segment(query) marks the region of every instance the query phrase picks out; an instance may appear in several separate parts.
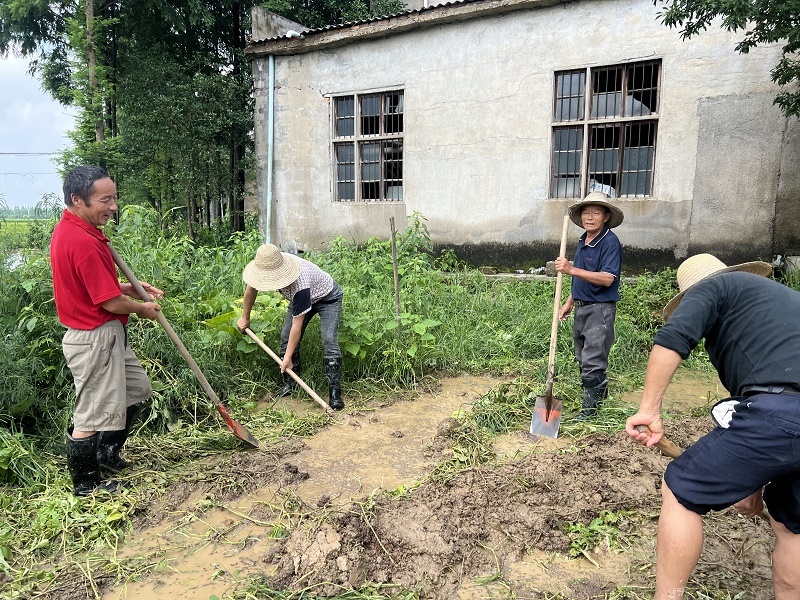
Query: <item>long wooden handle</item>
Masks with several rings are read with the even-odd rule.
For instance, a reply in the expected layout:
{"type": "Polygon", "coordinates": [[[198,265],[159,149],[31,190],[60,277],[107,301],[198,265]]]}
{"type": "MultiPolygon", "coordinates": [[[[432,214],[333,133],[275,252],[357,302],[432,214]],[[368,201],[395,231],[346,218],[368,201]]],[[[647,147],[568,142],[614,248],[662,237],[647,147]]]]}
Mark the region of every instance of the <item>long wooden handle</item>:
{"type": "MultiPolygon", "coordinates": [[[[563,274],[559,271],[556,278],[556,287],[554,297],[554,303],[548,363],[548,371],[546,396],[551,398],[554,377],[555,357],[557,342],[557,336],[559,320],[559,311],[561,303],[561,296],[563,281],[563,274]]],[[[565,215],[563,220],[561,240],[560,244],[559,257],[565,258],[568,227],[569,223],[569,216],[565,215]]]]}
{"type": "MultiPolygon", "coordinates": [[[[660,440],[654,444],[664,455],[673,458],[677,458],[682,454],[682,450],[676,445],[663,435],[660,440]]],[[[650,429],[643,425],[638,425],[634,428],[641,433],[648,433],[650,429]]]]}
{"type": "MultiPolygon", "coordinates": [[[[156,315],[157,319],[179,351],[182,356],[201,384],[206,393],[218,409],[223,404],[205,377],[197,364],[187,349],[166,319],[162,312],[158,311],[156,315]]],[[[124,261],[119,255],[114,248],[109,245],[112,256],[117,265],[128,280],[132,285],[143,301],[148,302],[152,301],[151,297],[144,289],[139,281],[124,261]]]]}
{"type": "MultiPolygon", "coordinates": [[[[287,369],[286,372],[319,404],[328,412],[332,411],[331,407],[291,369],[287,369]]],[[[244,332],[280,365],[282,364],[280,357],[273,351],[249,328],[245,328],[244,332]]]]}

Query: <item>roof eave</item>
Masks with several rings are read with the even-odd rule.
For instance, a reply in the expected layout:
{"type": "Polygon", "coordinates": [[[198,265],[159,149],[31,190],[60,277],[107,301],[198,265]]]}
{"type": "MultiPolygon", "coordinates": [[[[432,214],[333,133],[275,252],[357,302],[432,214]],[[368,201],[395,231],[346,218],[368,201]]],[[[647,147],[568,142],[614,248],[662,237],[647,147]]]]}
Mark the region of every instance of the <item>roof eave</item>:
{"type": "Polygon", "coordinates": [[[549,7],[574,1],[569,0],[468,0],[465,2],[449,3],[369,21],[348,24],[307,31],[299,38],[280,37],[261,41],[251,41],[245,49],[245,53],[255,58],[271,55],[297,55],[323,49],[327,49],[362,41],[387,37],[418,29],[424,29],[434,26],[524,10],[549,7]]]}

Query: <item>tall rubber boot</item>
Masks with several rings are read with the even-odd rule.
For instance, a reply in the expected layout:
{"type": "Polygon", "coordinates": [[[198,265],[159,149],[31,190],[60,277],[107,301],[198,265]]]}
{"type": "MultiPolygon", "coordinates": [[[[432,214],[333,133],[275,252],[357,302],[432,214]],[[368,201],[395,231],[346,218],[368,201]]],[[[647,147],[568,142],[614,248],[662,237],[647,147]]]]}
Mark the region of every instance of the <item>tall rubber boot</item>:
{"type": "Polygon", "coordinates": [[[96,433],[89,437],[77,439],[72,437],[73,427],[67,429],[66,442],[67,465],[73,484],[73,493],[77,496],[86,496],[93,492],[100,484],[100,473],[97,458],[97,447],[99,435],[96,433]]]}
{"type": "Polygon", "coordinates": [[[592,387],[584,387],[584,393],[582,403],[582,407],[578,419],[584,421],[594,417],[603,400],[607,396],[608,380],[604,379],[600,384],[592,387]]]}
{"type": "MultiPolygon", "coordinates": [[[[281,398],[291,396],[298,387],[297,382],[287,373],[282,373],[284,385],[283,388],[276,394],[275,398],[281,398]]],[[[301,360],[299,351],[295,351],[292,355],[292,361],[293,365],[292,369],[295,374],[299,376],[301,371],[301,360]]]]}
{"type": "Polygon", "coordinates": [[[113,473],[117,473],[124,469],[131,467],[132,463],[120,457],[120,453],[127,439],[140,410],[140,404],[127,407],[125,428],[121,430],[99,432],[99,437],[97,445],[97,458],[101,469],[113,473]]]}
{"type": "Polygon", "coordinates": [[[324,358],[324,366],[329,388],[329,406],[335,410],[340,410],[344,408],[344,403],[341,397],[341,370],[342,360],[340,357],[324,358]]]}

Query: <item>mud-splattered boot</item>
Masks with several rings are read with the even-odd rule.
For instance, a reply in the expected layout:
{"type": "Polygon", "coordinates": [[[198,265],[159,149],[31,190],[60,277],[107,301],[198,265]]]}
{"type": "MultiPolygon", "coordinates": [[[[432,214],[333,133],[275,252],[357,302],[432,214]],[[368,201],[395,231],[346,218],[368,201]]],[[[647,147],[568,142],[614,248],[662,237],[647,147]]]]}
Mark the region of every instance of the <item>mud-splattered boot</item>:
{"type": "Polygon", "coordinates": [[[608,380],[604,379],[599,385],[588,387],[584,387],[584,392],[581,411],[577,419],[584,421],[593,418],[603,401],[607,395],[608,380]]]}
{"type": "MultiPolygon", "coordinates": [[[[281,398],[291,396],[297,388],[298,386],[297,382],[287,373],[283,373],[283,379],[284,385],[282,389],[276,394],[275,398],[281,398]]],[[[292,364],[293,362],[292,370],[296,375],[300,376],[301,368],[301,360],[299,351],[292,354],[292,364]]]]}
{"type": "Polygon", "coordinates": [[[73,483],[73,493],[77,496],[86,496],[93,492],[100,484],[100,473],[97,458],[97,446],[99,435],[95,434],[85,438],[72,438],[73,426],[67,430],[66,441],[67,466],[73,483]]]}
{"type": "Polygon", "coordinates": [[[328,380],[329,390],[329,406],[335,410],[340,410],[344,408],[344,403],[341,397],[341,370],[342,360],[340,357],[324,358],[324,364],[326,376],[328,380]]]}
{"type": "Polygon", "coordinates": [[[120,457],[120,453],[127,439],[140,410],[140,405],[136,404],[127,408],[125,429],[120,430],[99,432],[97,446],[97,457],[100,468],[104,471],[113,473],[117,473],[124,469],[131,467],[132,463],[120,457]]]}

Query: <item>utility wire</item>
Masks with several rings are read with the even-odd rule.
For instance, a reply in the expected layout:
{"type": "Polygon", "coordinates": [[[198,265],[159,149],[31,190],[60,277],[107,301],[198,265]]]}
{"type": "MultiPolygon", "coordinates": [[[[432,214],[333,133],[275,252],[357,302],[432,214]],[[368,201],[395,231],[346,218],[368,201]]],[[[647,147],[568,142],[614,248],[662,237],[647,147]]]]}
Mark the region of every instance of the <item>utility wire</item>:
{"type": "Polygon", "coordinates": [[[57,152],[0,152],[0,155],[11,156],[50,156],[58,154],[57,152]]]}

